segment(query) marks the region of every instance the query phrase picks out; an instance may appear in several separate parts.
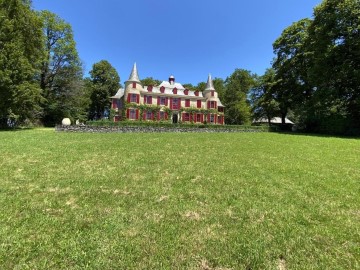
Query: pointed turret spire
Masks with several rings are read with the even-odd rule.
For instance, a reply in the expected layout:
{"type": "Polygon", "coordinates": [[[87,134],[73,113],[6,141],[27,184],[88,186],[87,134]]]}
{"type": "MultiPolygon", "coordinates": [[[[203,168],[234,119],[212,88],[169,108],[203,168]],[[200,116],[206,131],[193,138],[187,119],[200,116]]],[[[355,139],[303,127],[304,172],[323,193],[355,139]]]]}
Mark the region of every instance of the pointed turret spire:
{"type": "Polygon", "coordinates": [[[205,90],[215,90],[213,84],[212,78],[211,77],[211,73],[210,75],[209,73],[208,78],[205,90]]]}
{"type": "Polygon", "coordinates": [[[136,62],[134,64],[130,75],[128,81],[134,82],[138,82],[140,83],[139,77],[137,69],[136,62]]]}

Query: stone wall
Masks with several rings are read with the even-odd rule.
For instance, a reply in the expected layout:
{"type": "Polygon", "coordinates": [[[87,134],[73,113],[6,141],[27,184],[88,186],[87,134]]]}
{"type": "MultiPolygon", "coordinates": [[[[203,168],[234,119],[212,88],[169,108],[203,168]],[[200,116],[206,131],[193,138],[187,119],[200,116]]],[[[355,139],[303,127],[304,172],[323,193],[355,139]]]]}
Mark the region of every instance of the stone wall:
{"type": "Polygon", "coordinates": [[[149,133],[172,132],[190,132],[194,133],[203,132],[207,133],[214,132],[212,133],[219,132],[264,132],[264,130],[255,128],[238,129],[232,128],[209,128],[187,127],[165,127],[143,126],[134,127],[128,126],[118,126],[114,127],[104,126],[95,126],[77,125],[67,126],[59,125],[55,127],[55,131],[64,132],[77,132],[100,133],[149,133]]]}

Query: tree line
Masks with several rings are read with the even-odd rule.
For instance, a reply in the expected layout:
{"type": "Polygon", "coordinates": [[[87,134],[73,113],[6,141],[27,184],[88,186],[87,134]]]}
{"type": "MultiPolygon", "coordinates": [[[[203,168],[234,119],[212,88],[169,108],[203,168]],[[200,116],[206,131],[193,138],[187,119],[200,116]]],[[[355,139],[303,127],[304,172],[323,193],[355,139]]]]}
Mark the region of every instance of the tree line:
{"type": "Polygon", "coordinates": [[[314,132],[351,135],[360,134],[360,0],[325,0],[314,9],[313,18],[305,18],[294,23],[285,29],[273,45],[275,56],[272,65],[259,80],[257,85],[251,92],[253,104],[253,112],[256,117],[262,117],[271,118],[275,116],[282,116],[283,122],[287,115],[296,122],[298,129],[310,132],[314,132]]]}
{"type": "Polygon", "coordinates": [[[84,78],[84,69],[78,54],[71,25],[55,14],[48,11],[35,12],[31,7],[31,0],[0,0],[0,128],[37,124],[48,126],[53,126],[61,122],[64,117],[81,120],[102,118],[109,107],[109,98],[120,86],[120,79],[115,69],[105,60],[94,64],[89,78],[84,78]]]}
{"type": "MultiPolygon", "coordinates": [[[[261,76],[244,69],[237,69],[225,79],[215,78],[213,82],[221,100],[225,106],[225,123],[230,124],[250,124],[253,119],[267,118],[269,123],[273,117],[280,116],[285,125],[285,117],[293,120],[300,131],[346,134],[360,134],[360,128],[360,41],[360,2],[356,0],[325,0],[314,9],[313,17],[300,20],[287,27],[273,44],[274,58],[270,68],[261,76]]],[[[84,69],[77,51],[71,26],[55,14],[48,11],[35,12],[31,8],[31,0],[0,0],[0,127],[5,127],[38,123],[49,126],[59,123],[65,117],[82,120],[107,118],[110,110],[110,96],[114,95],[120,86],[120,78],[117,72],[108,61],[104,60],[94,64],[88,78],[84,78],[84,69]]],[[[207,83],[201,82],[196,85],[184,84],[187,89],[203,91],[207,83]]],[[[143,85],[157,85],[162,82],[150,77],[142,80],[143,85]]]]}

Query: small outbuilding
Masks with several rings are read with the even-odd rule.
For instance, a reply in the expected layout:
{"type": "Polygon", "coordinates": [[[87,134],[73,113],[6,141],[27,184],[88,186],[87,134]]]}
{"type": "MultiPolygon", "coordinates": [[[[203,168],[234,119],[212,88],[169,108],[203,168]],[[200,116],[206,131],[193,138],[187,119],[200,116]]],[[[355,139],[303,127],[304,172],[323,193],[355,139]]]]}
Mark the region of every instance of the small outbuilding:
{"type": "MultiPolygon", "coordinates": [[[[282,120],[281,117],[275,117],[270,120],[270,123],[276,125],[280,125],[282,124],[282,120]]],[[[253,123],[254,124],[268,124],[268,119],[266,118],[259,118],[261,119],[254,120],[253,123]]],[[[295,124],[292,121],[287,118],[285,118],[285,124],[293,126],[295,124]]]]}

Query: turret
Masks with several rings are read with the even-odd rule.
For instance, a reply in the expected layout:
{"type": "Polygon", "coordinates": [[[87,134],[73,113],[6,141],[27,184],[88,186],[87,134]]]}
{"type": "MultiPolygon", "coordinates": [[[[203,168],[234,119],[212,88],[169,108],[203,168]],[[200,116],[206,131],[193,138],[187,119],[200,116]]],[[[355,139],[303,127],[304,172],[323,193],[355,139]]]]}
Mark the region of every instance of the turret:
{"type": "Polygon", "coordinates": [[[127,102],[135,102],[135,98],[137,101],[136,103],[139,103],[140,95],[140,91],[144,90],[143,89],[142,83],[140,81],[137,69],[136,63],[134,63],[131,73],[128,80],[125,83],[125,98],[127,102]],[[134,95],[131,97],[129,97],[129,94],[135,94],[137,95],[136,99],[134,95]]]}
{"type": "Polygon", "coordinates": [[[205,90],[203,92],[203,96],[208,99],[212,98],[217,99],[218,97],[218,95],[213,85],[213,80],[212,82],[211,74],[209,74],[205,90]]]}

